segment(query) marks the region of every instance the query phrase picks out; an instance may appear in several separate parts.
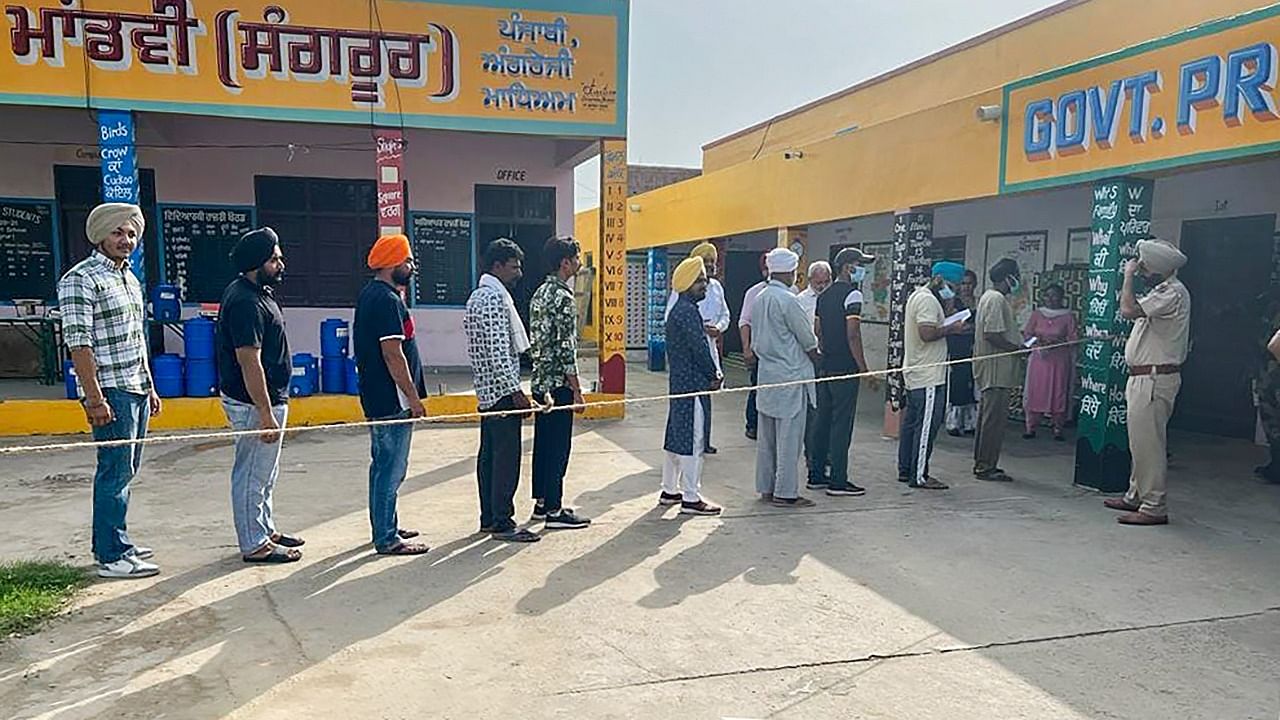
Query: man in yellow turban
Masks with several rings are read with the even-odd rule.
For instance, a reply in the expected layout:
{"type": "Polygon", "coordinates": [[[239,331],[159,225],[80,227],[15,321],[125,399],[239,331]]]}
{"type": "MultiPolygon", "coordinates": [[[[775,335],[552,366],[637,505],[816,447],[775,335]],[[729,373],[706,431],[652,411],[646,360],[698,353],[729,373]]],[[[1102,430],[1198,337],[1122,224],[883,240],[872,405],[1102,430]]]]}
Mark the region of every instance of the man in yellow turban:
{"type": "MultiPolygon", "coordinates": [[[[416,341],[414,320],[406,305],[404,297],[416,267],[407,236],[397,234],[380,237],[368,254],[367,265],[376,272],[359,296],[354,317],[353,334],[359,381],[359,395],[364,415],[370,420],[420,418],[427,414],[421,398],[425,396],[422,365],[416,341]]],[[[407,541],[420,533],[398,527],[397,509],[398,490],[406,475],[413,429],[412,423],[371,426],[371,462],[369,474],[370,519],[375,550],[380,555],[415,555],[428,552],[427,545],[407,541]]]]}
{"type": "MultiPolygon", "coordinates": [[[[712,357],[711,346],[707,343],[702,319],[697,304],[706,296],[707,279],[705,266],[701,258],[690,257],[679,264],[672,275],[672,283],[678,299],[667,315],[665,328],[670,394],[680,394],[706,391],[720,388],[721,377],[712,357]]],[[[702,515],[718,515],[721,509],[704,501],[699,493],[705,442],[704,403],[687,398],[670,399],[664,444],[666,453],[659,504],[663,506],[681,504],[681,514],[702,515]]]]}
{"type": "MultiPolygon", "coordinates": [[[[688,259],[700,259],[705,269],[707,284],[705,295],[697,304],[703,323],[708,344],[718,371],[722,373],[720,362],[720,336],[730,328],[730,315],[723,286],[715,276],[717,271],[718,253],[716,246],[709,242],[703,242],[692,248],[688,259]]],[[[705,428],[704,437],[704,450],[708,455],[719,452],[711,443],[711,404],[710,397],[703,396],[702,400],[704,407],[705,428]]],[[[677,301],[679,292],[673,287],[666,306],[668,315],[677,301]]]]}

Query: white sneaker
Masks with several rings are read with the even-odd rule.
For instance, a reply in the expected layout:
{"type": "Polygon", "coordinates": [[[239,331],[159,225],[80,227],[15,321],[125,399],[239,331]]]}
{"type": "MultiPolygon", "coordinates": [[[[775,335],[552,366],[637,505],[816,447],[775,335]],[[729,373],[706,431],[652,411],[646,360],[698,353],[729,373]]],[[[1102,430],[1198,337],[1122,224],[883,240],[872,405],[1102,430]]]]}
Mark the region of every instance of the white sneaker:
{"type": "Polygon", "coordinates": [[[150,560],[154,555],[154,550],[151,548],[143,546],[135,546],[129,554],[134,557],[140,560],[150,560]]]}
{"type": "Polygon", "coordinates": [[[97,573],[100,578],[113,579],[132,579],[149,577],[158,575],[160,571],[159,566],[130,555],[112,563],[104,564],[99,564],[97,573]]]}

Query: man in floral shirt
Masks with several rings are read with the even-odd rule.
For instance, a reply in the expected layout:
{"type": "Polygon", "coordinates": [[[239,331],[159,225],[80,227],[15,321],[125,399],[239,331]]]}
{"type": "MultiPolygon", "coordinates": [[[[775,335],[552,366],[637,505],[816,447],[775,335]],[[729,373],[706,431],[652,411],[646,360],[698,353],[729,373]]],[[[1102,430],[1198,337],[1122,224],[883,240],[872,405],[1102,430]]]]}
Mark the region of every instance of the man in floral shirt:
{"type": "Polygon", "coordinates": [[[530,304],[531,355],[533,360],[531,390],[537,401],[545,407],[576,405],[574,411],[563,410],[540,413],[536,418],[533,454],[533,496],[536,502],[534,520],[544,519],[546,529],[579,529],[590,525],[590,520],[578,516],[562,504],[564,478],[571,450],[574,413],[582,412],[583,399],[576,364],[578,323],[575,296],[567,281],[576,276],[581,266],[579,244],[572,238],[550,238],[542,253],[550,273],[533,295],[530,304]]]}

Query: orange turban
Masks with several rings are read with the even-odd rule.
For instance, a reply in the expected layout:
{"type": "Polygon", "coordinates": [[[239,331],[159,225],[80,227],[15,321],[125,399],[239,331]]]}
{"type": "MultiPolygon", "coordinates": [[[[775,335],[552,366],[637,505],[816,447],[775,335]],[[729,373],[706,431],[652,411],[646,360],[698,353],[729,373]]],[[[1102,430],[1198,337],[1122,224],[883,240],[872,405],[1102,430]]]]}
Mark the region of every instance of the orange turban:
{"type": "Polygon", "coordinates": [[[409,239],[402,234],[386,235],[379,238],[369,252],[367,263],[369,268],[375,270],[395,267],[403,263],[412,256],[409,239]]]}

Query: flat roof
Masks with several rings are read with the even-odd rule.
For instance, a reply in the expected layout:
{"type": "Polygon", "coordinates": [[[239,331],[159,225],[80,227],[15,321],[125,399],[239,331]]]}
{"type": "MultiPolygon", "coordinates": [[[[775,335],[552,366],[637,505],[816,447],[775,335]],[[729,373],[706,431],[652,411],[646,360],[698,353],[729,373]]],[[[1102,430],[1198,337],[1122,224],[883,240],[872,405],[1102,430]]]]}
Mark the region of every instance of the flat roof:
{"type": "Polygon", "coordinates": [[[701,149],[707,150],[754,132],[775,122],[801,114],[815,107],[909,72],[951,55],[982,44],[995,38],[1090,1],[1088,0],[1063,0],[1055,4],[903,65],[843,89],[819,98],[730,134],[704,144],[701,149]]]}

